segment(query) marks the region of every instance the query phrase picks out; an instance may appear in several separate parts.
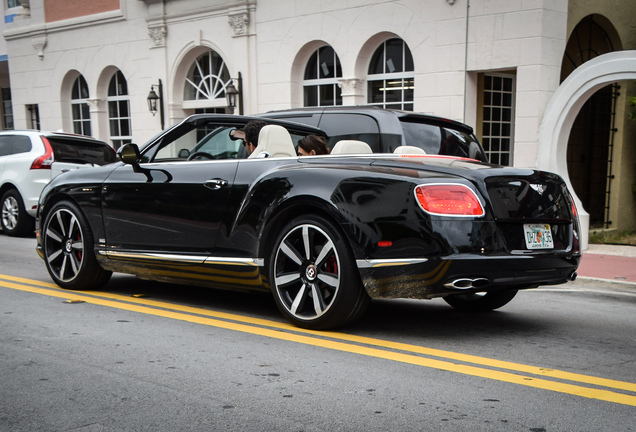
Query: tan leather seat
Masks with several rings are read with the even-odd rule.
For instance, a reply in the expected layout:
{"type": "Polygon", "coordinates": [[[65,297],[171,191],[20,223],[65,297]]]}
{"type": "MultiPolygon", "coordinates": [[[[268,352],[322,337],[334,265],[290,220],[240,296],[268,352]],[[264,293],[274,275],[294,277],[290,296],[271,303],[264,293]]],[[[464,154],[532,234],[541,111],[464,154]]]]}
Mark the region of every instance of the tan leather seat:
{"type": "Polygon", "coordinates": [[[258,141],[258,145],[252,154],[248,157],[249,159],[258,158],[269,158],[292,157],[296,157],[297,155],[292,139],[289,133],[284,127],[277,125],[265,125],[260,131],[258,141]]]}
{"type": "Polygon", "coordinates": [[[413,155],[422,154],[426,154],[426,152],[422,149],[418,147],[414,146],[398,146],[394,151],[395,154],[406,154],[413,155]]]}
{"type": "Polygon", "coordinates": [[[342,154],[368,154],[373,153],[371,147],[366,143],[362,141],[354,140],[342,140],[337,142],[331,151],[331,155],[342,154]]]}

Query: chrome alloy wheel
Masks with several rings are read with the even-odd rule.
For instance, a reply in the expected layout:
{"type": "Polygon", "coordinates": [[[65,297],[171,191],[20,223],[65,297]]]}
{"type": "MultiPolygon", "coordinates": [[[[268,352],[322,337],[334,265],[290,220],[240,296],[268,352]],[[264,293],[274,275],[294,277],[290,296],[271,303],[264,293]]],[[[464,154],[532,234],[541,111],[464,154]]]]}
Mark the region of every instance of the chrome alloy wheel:
{"type": "Polygon", "coordinates": [[[341,271],[340,258],[332,240],[328,234],[320,228],[312,224],[303,224],[295,227],[286,234],[280,243],[275,253],[274,264],[274,277],[275,291],[287,311],[294,317],[301,320],[313,320],[325,314],[332,305],[341,287],[341,271]]]}
{"type": "Polygon", "coordinates": [[[69,282],[76,278],[80,271],[84,257],[84,238],[82,229],[75,215],[69,210],[64,208],[60,208],[49,218],[43,232],[44,249],[45,257],[49,268],[60,281],[65,282],[69,282]]]}
{"type": "Polygon", "coordinates": [[[12,196],[8,196],[2,204],[2,220],[3,226],[10,230],[15,229],[18,223],[19,219],[19,208],[17,200],[12,196]]]}

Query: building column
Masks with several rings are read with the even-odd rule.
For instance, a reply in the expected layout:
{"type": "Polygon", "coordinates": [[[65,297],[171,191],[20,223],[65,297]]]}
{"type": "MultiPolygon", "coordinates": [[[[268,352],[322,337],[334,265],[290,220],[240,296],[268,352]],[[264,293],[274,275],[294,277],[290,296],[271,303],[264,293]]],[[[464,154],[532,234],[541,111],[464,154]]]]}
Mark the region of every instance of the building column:
{"type": "Polygon", "coordinates": [[[364,87],[365,81],[360,79],[352,78],[354,79],[339,79],[338,84],[342,91],[343,105],[362,105],[366,104],[364,91],[364,87]]]}

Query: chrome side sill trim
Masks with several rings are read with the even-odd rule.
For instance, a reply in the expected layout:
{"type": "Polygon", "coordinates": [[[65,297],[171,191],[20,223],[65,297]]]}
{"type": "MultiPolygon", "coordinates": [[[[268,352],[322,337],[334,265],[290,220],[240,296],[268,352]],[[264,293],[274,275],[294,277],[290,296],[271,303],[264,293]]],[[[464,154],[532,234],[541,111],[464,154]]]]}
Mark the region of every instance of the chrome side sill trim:
{"type": "Polygon", "coordinates": [[[264,259],[260,258],[237,258],[215,257],[207,257],[194,255],[166,254],[161,253],[112,251],[101,249],[97,250],[98,254],[111,258],[141,259],[163,261],[177,262],[193,264],[212,265],[228,265],[251,266],[264,266],[264,259]]]}
{"type": "Polygon", "coordinates": [[[223,264],[224,265],[234,265],[257,266],[264,266],[264,259],[258,258],[237,258],[215,257],[209,257],[205,259],[204,264],[209,265],[223,264]]]}
{"type": "Polygon", "coordinates": [[[426,258],[406,258],[402,259],[374,259],[366,260],[364,259],[356,260],[357,268],[372,268],[392,266],[398,266],[409,265],[427,262],[429,260],[426,258]]]}
{"type": "Polygon", "coordinates": [[[153,253],[118,251],[98,250],[98,254],[111,258],[147,259],[161,261],[168,261],[201,264],[205,261],[205,256],[188,255],[153,253]]]}

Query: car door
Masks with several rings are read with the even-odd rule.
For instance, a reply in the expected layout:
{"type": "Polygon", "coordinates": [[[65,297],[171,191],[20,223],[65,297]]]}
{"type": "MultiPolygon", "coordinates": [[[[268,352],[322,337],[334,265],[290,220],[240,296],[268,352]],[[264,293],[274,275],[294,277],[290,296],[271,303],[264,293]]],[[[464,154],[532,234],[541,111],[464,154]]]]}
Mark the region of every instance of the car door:
{"type": "MultiPolygon", "coordinates": [[[[132,251],[152,253],[180,259],[175,254],[184,256],[194,261],[203,260],[213,249],[238,166],[238,159],[212,159],[201,156],[188,160],[201,139],[209,134],[211,128],[223,127],[211,124],[201,125],[184,124],[144,150],[141,162],[136,165],[123,165],[114,170],[102,186],[102,203],[106,243],[109,251],[132,251]]],[[[221,145],[226,145],[225,136],[220,134],[223,139],[221,145]]],[[[240,140],[233,145],[240,146],[240,140]]],[[[232,152],[223,151],[226,155],[232,152]]]]}

